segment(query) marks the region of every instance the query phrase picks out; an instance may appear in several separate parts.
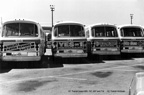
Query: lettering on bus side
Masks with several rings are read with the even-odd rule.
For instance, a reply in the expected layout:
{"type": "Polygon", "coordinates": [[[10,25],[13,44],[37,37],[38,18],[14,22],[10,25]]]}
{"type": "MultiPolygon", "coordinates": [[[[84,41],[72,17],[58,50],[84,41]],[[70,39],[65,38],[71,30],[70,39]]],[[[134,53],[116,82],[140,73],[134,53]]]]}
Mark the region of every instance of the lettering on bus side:
{"type": "Polygon", "coordinates": [[[94,47],[113,47],[117,46],[117,41],[95,41],[94,43],[94,47]]]}
{"type": "Polygon", "coordinates": [[[19,51],[31,49],[35,47],[35,43],[15,43],[17,44],[8,45],[4,46],[4,51],[19,51]]]}
{"type": "Polygon", "coordinates": [[[143,46],[144,45],[144,41],[125,41],[124,40],[123,45],[128,46],[143,46]]]}
{"type": "Polygon", "coordinates": [[[58,48],[83,48],[84,46],[83,42],[58,42],[58,48]]]}

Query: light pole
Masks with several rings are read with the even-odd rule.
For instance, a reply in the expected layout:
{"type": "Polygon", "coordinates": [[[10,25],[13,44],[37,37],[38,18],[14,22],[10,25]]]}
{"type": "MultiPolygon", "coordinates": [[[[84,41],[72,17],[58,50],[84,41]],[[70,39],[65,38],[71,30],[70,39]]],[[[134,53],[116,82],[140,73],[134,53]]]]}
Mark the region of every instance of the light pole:
{"type": "Polygon", "coordinates": [[[54,5],[50,5],[50,7],[52,14],[52,28],[53,26],[53,12],[55,9],[54,5]]]}
{"type": "Polygon", "coordinates": [[[131,22],[132,25],[133,23],[132,24],[133,14],[130,14],[131,22]]]}

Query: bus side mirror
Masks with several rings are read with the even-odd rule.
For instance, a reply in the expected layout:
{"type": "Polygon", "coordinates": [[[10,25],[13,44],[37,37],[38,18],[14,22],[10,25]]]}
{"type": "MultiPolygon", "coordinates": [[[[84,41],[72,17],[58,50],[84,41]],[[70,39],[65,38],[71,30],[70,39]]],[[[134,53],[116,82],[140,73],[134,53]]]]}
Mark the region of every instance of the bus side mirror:
{"type": "Polygon", "coordinates": [[[48,34],[47,36],[47,40],[50,41],[51,39],[51,34],[48,34]]]}

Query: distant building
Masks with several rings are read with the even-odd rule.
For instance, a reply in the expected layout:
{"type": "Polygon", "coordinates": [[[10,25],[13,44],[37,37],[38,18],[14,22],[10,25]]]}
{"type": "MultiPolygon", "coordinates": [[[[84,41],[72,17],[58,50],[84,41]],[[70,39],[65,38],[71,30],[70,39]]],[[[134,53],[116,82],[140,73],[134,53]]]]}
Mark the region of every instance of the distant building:
{"type": "Polygon", "coordinates": [[[51,33],[52,29],[52,27],[50,26],[42,26],[43,29],[46,34],[47,34],[51,33]]]}

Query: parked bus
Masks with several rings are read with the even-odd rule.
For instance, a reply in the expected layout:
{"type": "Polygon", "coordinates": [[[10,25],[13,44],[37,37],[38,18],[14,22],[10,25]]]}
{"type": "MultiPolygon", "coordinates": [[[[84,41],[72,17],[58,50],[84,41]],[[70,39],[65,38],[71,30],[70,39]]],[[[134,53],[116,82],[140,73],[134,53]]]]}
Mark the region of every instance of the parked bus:
{"type": "Polygon", "coordinates": [[[87,57],[87,41],[85,33],[84,25],[78,22],[68,21],[64,21],[62,22],[56,23],[53,28],[52,31],[51,42],[52,40],[52,53],[54,57],[68,58],[77,57],[87,57]]]}
{"type": "Polygon", "coordinates": [[[130,85],[129,90],[129,95],[144,95],[144,72],[138,72],[140,73],[136,73],[136,74],[133,78],[130,85]]]}
{"type": "Polygon", "coordinates": [[[2,32],[0,36],[1,39],[0,40],[1,63],[10,62],[14,62],[19,61],[23,62],[28,61],[35,61],[35,63],[38,62],[42,64],[43,63],[43,59],[45,51],[45,33],[43,31],[42,27],[37,23],[32,21],[20,20],[15,20],[13,21],[9,21],[5,22],[2,26],[2,32]]]}
{"type": "Polygon", "coordinates": [[[144,53],[144,33],[142,27],[137,25],[122,25],[118,27],[120,35],[121,45],[121,53],[124,54],[131,54],[136,53],[134,54],[139,53],[144,53]]]}
{"type": "Polygon", "coordinates": [[[120,55],[120,43],[118,34],[117,27],[115,25],[111,24],[105,24],[97,23],[99,24],[94,24],[87,27],[86,26],[86,31],[88,43],[88,50],[90,58],[91,56],[92,55],[99,55],[97,56],[102,55],[120,55]]]}

